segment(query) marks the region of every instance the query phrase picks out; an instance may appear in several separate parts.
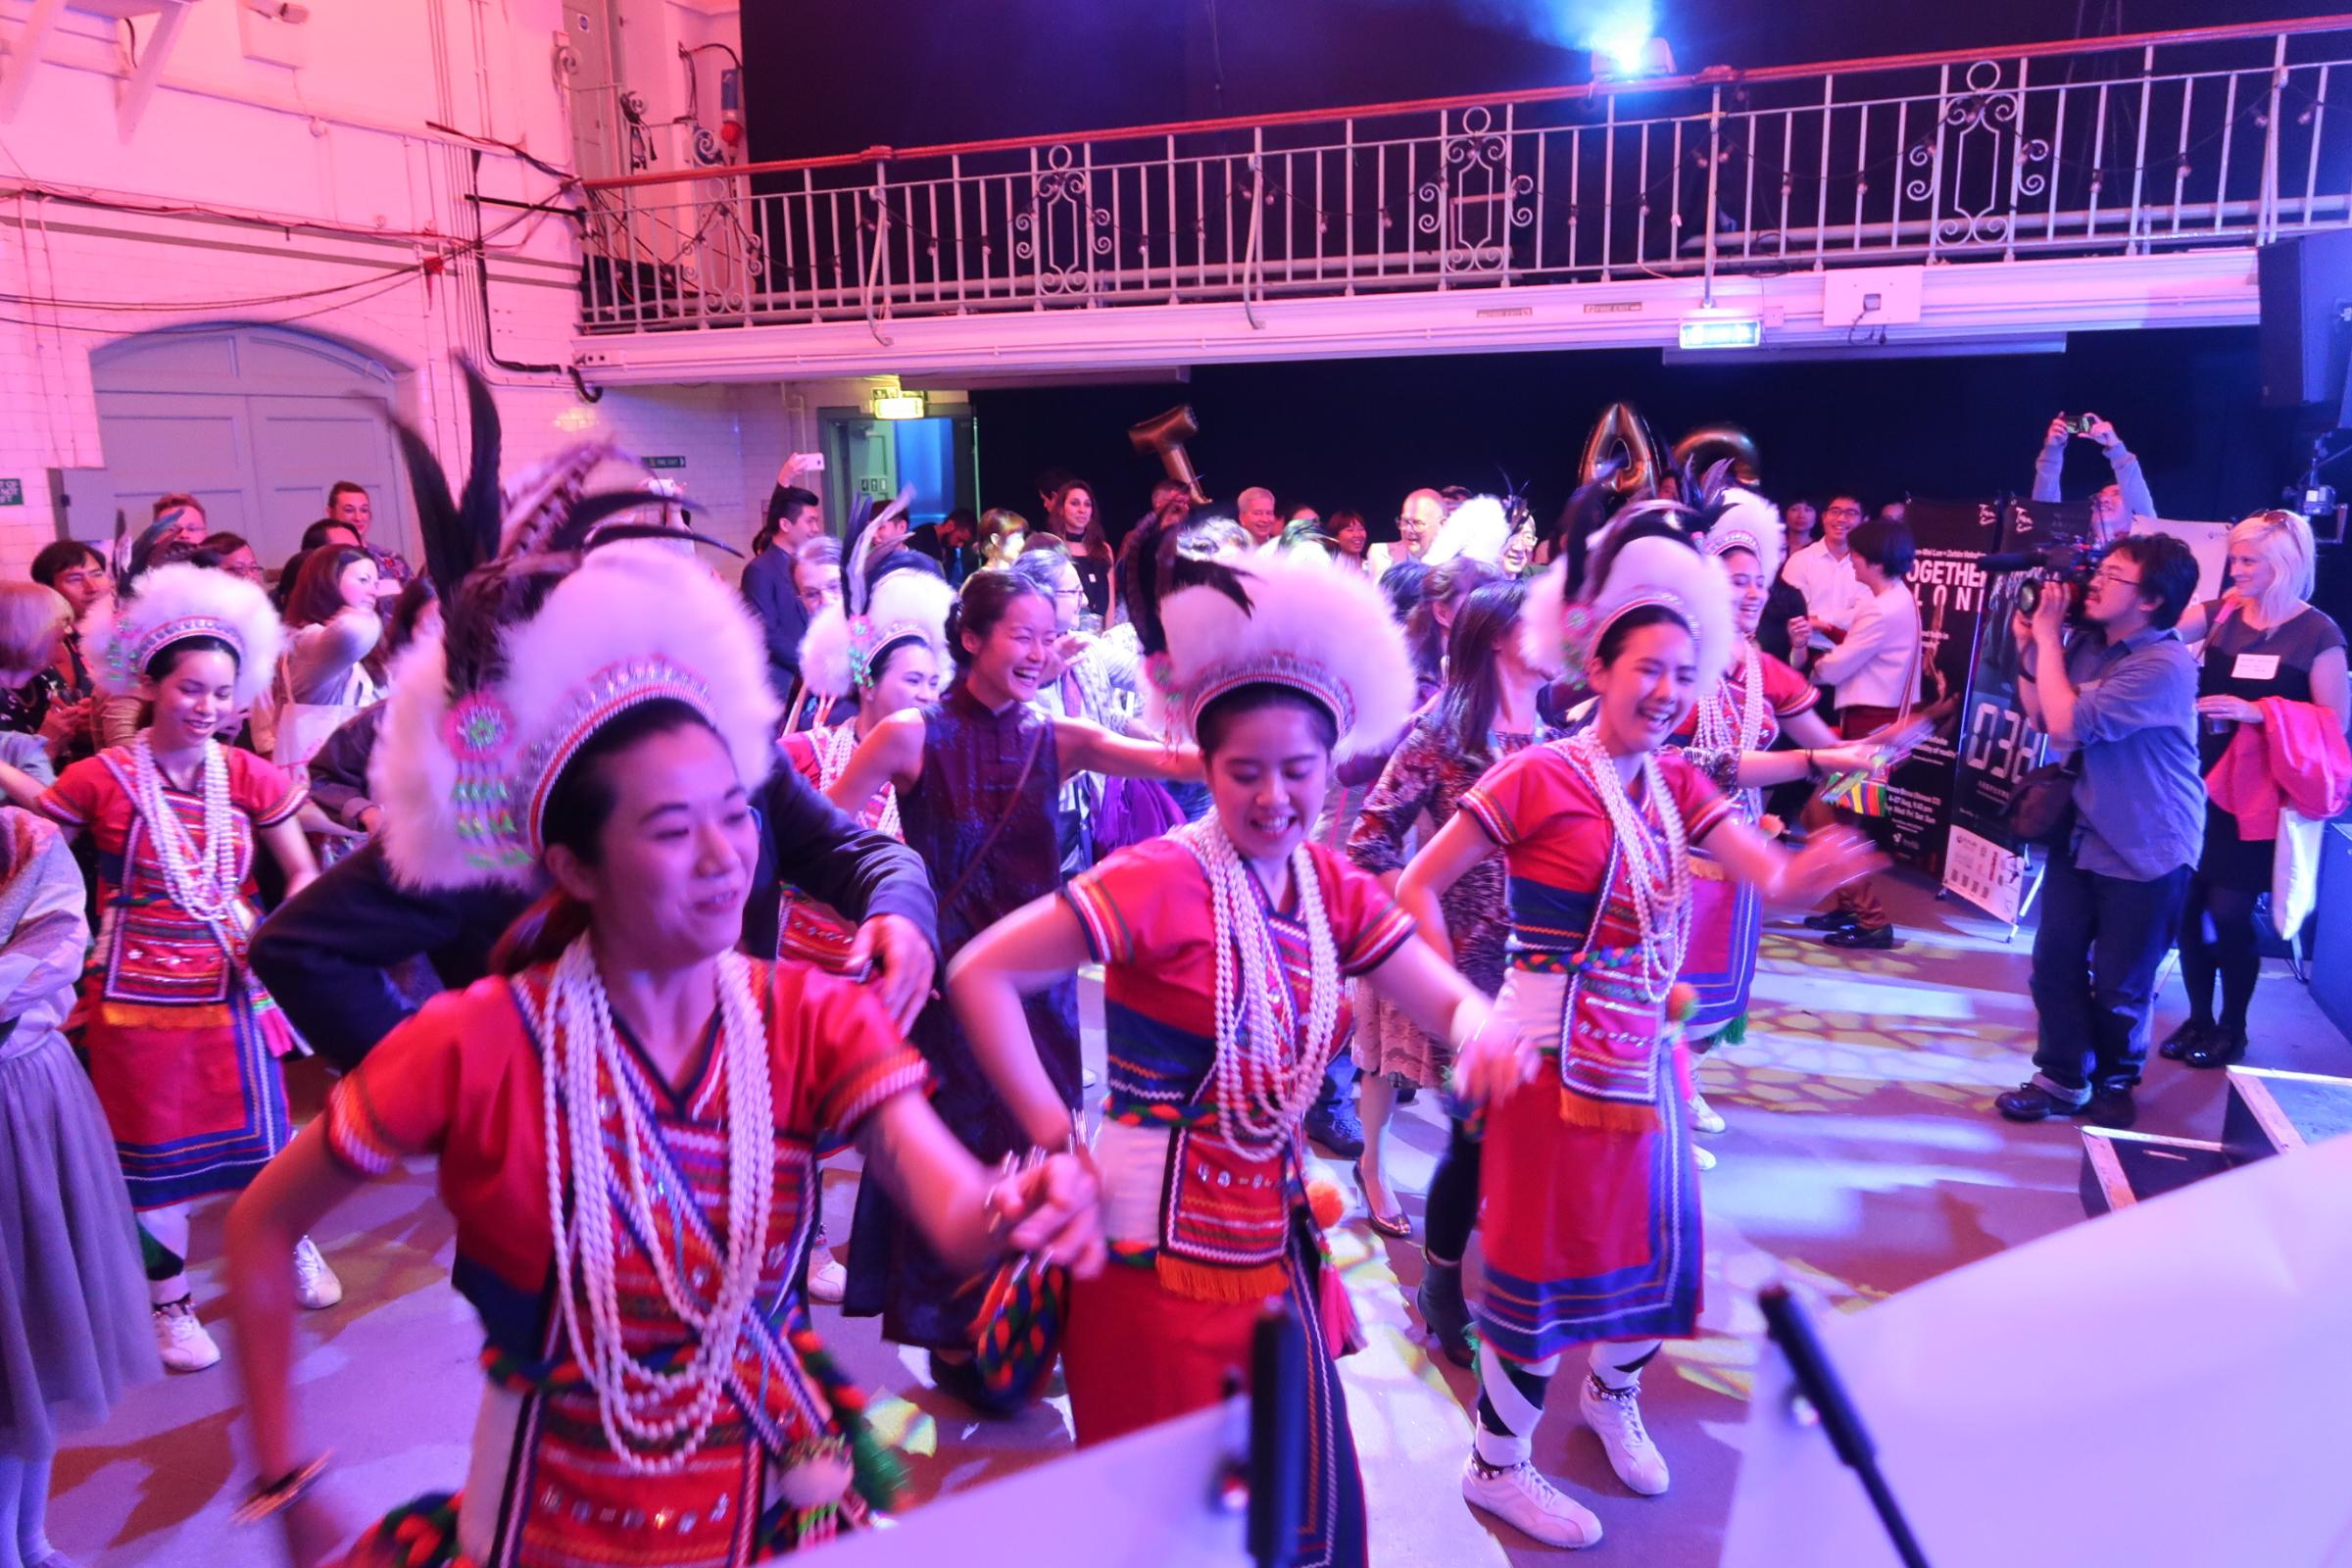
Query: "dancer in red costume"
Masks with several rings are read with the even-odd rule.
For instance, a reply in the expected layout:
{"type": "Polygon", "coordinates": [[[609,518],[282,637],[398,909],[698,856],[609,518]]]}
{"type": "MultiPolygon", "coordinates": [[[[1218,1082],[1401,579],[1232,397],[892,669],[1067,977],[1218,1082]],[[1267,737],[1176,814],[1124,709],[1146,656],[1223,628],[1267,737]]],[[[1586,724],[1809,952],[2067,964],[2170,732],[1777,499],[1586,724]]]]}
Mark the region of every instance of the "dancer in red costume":
{"type": "Polygon", "coordinates": [[[856,1528],[891,1495],[893,1466],[860,1418],[861,1400],[813,1335],[797,1282],[812,1225],[817,1142],[849,1137],[937,1249],[973,1269],[1011,1248],[1041,1250],[1086,1273],[1102,1261],[1092,1177],[1066,1156],[995,1181],[950,1136],[921,1097],[924,1069],[870,992],[798,962],[760,963],[735,953],[758,842],[748,795],[772,762],[777,719],[757,632],[735,599],[676,545],[634,540],[593,549],[577,514],[523,532],[452,602],[445,638],[416,647],[398,669],[377,755],[388,855],[416,885],[552,882],[557,891],[509,931],[486,981],[435,1001],[385,1039],[230,1215],[230,1259],[259,1479],[243,1513],[281,1520],[296,1563],[313,1564],[341,1534],[312,1490],[323,1466],[296,1433],[283,1249],[288,1239],[405,1157],[431,1155],[458,1228],[456,1282],[482,1317],[488,1381],[464,1494],[418,1499],[365,1536],[352,1563],[543,1568],[592,1561],[691,1568],[733,1568],[856,1528]]]}
{"type": "Polygon", "coordinates": [[[950,968],[950,993],[974,1051],[1033,1140],[1050,1147],[1069,1137],[1068,1111],[1027,1029],[1021,998],[1090,959],[1103,962],[1109,1084],[1095,1151],[1114,1266],[1073,1289],[1063,1361],[1079,1442],[1092,1445],[1217,1401],[1248,1366],[1250,1335],[1267,1296],[1288,1297],[1308,1358],[1309,1448],[1297,1564],[1357,1566],[1367,1561],[1361,1481],[1333,1354],[1343,1350],[1353,1319],[1303,1198],[1301,1119],[1349,1028],[1343,977],[1359,975],[1421,1026],[1457,1045],[1485,1025],[1489,1004],[1423,945],[1379,882],[1308,837],[1335,757],[1386,744],[1409,711],[1412,673],[1375,586],[1311,555],[1260,553],[1232,567],[1161,553],[1147,539],[1123,585],[1165,718],[1199,741],[1215,808],[1206,819],[1118,854],[973,939],[950,968]]]}
{"type": "Polygon", "coordinates": [[[1729,597],[1719,570],[1678,538],[1640,538],[1603,553],[1605,576],[1595,597],[1563,613],[1563,566],[1553,566],[1530,601],[1528,636],[1563,638],[1596,697],[1590,726],[1569,739],[1528,748],[1492,770],[1404,872],[1397,897],[1435,945],[1446,944],[1441,895],[1498,846],[1509,873],[1509,963],[1493,1027],[1457,1062],[1461,1092],[1485,1105],[1482,1198],[1487,1283],[1475,1309],[1481,1332],[1478,1426],[1463,1484],[1469,1501],[1554,1546],[1585,1546],[1600,1539],[1601,1522],[1533,1468],[1531,1437],[1565,1350],[1593,1347],[1580,1403],[1621,1480],[1645,1494],[1666,1490],[1668,1468],[1640,1420],[1639,1374],[1665,1339],[1691,1335],[1697,1319],[1702,1259],[1694,1172],[1674,1060],[1676,1025],[1668,1004],[1690,936],[1690,846],[1704,842],[1728,870],[1777,902],[1803,902],[1867,870],[1872,856],[1851,834],[1827,833],[1794,858],[1764,842],[1681,752],[1660,750],[1699,694],[1719,681],[1733,644],[1729,597]]]}

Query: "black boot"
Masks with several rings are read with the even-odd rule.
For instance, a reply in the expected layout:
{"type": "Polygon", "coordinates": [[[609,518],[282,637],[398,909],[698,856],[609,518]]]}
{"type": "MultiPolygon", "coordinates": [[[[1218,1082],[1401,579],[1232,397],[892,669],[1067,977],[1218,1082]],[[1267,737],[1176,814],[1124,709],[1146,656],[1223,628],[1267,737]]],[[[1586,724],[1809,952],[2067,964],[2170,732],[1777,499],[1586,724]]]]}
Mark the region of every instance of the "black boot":
{"type": "Polygon", "coordinates": [[[1468,1332],[1469,1316],[1462,1292],[1460,1263],[1445,1265],[1430,1261],[1425,1264],[1424,1276],[1416,1295],[1416,1304],[1433,1343],[1454,1366],[1466,1368],[1472,1365],[1473,1357],[1468,1332]]]}

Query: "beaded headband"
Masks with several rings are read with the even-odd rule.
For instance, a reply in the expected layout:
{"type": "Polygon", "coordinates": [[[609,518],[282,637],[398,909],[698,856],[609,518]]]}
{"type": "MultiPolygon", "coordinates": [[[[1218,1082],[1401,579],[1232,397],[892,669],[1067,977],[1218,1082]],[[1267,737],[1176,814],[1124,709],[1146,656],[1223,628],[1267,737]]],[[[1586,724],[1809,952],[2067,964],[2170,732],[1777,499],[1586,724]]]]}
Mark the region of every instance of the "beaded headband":
{"type": "Polygon", "coordinates": [[[878,676],[876,672],[899,644],[909,641],[928,641],[930,634],[921,624],[903,620],[877,626],[871,617],[859,615],[849,622],[848,656],[853,683],[859,689],[871,690],[878,676]]]}
{"type": "Polygon", "coordinates": [[[95,653],[93,676],[110,695],[133,695],[154,659],[175,644],[202,638],[218,639],[231,651],[235,662],[234,700],[240,707],[256,702],[273,677],[283,633],[276,612],[259,586],[220,570],[180,561],[142,573],[125,600],[95,612],[85,632],[85,642],[95,653]]]}
{"type": "MultiPolygon", "coordinates": [[[[1256,659],[1203,669],[1180,689],[1163,686],[1185,714],[1188,727],[1197,735],[1200,715],[1214,700],[1252,683],[1285,686],[1311,698],[1333,713],[1339,734],[1347,735],[1356,727],[1356,710],[1349,684],[1325,664],[1274,650],[1256,659]]],[[[1154,680],[1172,680],[1173,665],[1163,656],[1153,662],[1154,680]]]]}
{"type": "Polygon", "coordinates": [[[443,719],[443,739],[457,764],[455,827],[468,863],[484,869],[527,868],[545,850],[544,817],[556,785],[576,754],[600,729],[629,710],[656,701],[680,701],[713,725],[718,722],[706,684],[690,671],[658,657],[610,665],[592,675],[578,687],[571,713],[521,755],[516,753],[514,717],[498,694],[477,690],[450,707],[443,719]],[[513,805],[518,799],[528,803],[518,822],[513,805]]]}
{"type": "Polygon", "coordinates": [[[170,618],[140,629],[135,638],[116,639],[109,651],[110,662],[116,664],[118,675],[133,679],[144,673],[154,658],[174,643],[202,637],[215,637],[228,644],[241,665],[245,658],[245,640],[240,628],[225,619],[210,614],[191,614],[170,618]]]}

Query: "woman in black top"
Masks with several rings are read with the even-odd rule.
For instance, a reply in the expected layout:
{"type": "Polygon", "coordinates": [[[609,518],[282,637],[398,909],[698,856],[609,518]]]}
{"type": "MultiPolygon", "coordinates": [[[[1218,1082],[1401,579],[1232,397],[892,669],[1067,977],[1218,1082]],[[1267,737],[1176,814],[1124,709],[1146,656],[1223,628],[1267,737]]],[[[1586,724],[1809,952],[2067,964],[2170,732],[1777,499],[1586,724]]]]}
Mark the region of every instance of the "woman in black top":
{"type": "Polygon", "coordinates": [[[1077,570],[1085,598],[1085,611],[1098,618],[1092,629],[1099,629],[1108,614],[1113,558],[1099,516],[1092,486],[1082,479],[1066,479],[1049,497],[1049,530],[1060,539],[1077,570]]]}
{"type": "MultiPolygon", "coordinates": [[[[2260,700],[2273,697],[2326,708],[2340,730],[2352,716],[2352,683],[2347,680],[2346,636],[2331,618],[2307,603],[2315,582],[2315,546],[2308,523],[2298,514],[2274,510],[2252,514],[2232,528],[2229,542],[2229,590],[2223,599],[2190,608],[2178,628],[2185,641],[2203,640],[2200,679],[2200,768],[2209,775],[2242,723],[2261,723],[2260,700]]],[[[2261,967],[2255,904],[2273,885],[2276,839],[2244,840],[2235,817],[2209,801],[2203,853],[2188,889],[2180,938],[2182,971],[2192,1013],[2161,1047],[2161,1054],[2199,1067],[2222,1067],[2242,1057],[2247,1045],[2247,1013],[2261,967]],[[2212,1005],[2217,975],[2222,999],[2218,1018],[2212,1005]]]]}

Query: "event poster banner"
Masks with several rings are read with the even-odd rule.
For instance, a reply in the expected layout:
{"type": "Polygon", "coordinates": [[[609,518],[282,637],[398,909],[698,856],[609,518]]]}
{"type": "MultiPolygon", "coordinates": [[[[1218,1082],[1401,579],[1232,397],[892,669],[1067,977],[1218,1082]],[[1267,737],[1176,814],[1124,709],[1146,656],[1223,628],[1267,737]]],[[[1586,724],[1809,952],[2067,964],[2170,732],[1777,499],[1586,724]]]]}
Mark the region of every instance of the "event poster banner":
{"type": "MultiPolygon", "coordinates": [[[[1995,503],[1912,501],[1904,516],[1916,544],[1912,579],[1922,624],[1921,688],[1916,698],[1923,708],[1960,695],[1964,710],[1979,648],[1988,622],[1984,611],[1989,579],[1982,564],[1984,556],[2000,548],[2002,511],[1995,503]]],[[[1937,873],[1943,862],[1958,751],[1950,733],[1933,734],[1889,773],[1886,793],[1887,850],[1895,858],[1937,873]]]]}

